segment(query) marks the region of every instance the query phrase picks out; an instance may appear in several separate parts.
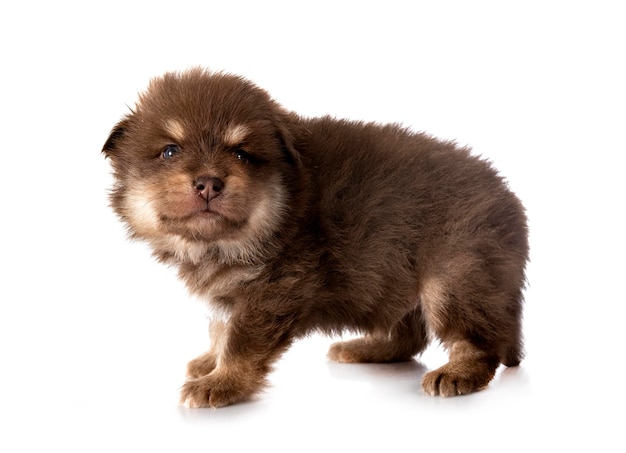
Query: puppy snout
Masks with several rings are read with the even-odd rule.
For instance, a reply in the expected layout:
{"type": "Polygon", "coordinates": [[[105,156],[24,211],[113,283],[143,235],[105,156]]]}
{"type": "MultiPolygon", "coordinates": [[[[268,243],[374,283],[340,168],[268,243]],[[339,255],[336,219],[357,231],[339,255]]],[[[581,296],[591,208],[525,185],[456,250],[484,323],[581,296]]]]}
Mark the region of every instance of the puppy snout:
{"type": "Polygon", "coordinates": [[[194,180],[193,184],[199,196],[208,201],[216,197],[220,194],[223,189],[224,185],[223,181],[219,178],[215,177],[201,176],[194,180]]]}

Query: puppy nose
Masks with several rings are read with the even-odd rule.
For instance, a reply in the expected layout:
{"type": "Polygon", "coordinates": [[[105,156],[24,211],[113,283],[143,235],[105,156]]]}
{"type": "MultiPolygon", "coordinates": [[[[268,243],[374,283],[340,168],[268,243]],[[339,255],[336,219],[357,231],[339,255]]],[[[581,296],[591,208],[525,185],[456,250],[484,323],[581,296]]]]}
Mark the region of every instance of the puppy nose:
{"type": "Polygon", "coordinates": [[[224,186],[223,181],[219,178],[215,177],[201,176],[194,180],[193,184],[199,196],[208,201],[218,196],[221,192],[224,186]]]}

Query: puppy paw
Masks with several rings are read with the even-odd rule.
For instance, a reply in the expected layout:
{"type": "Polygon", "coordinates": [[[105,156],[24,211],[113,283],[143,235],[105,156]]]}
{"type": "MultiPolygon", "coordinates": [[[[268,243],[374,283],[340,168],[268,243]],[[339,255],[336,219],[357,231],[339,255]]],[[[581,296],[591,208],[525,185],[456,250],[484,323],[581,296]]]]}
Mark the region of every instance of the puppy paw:
{"type": "Polygon", "coordinates": [[[383,339],[372,337],[365,337],[349,341],[336,343],[331,346],[328,353],[328,359],[342,363],[387,363],[410,360],[413,355],[409,352],[411,348],[406,348],[403,343],[396,343],[392,342],[388,339],[383,339]]]}
{"type": "Polygon", "coordinates": [[[333,344],[328,351],[328,358],[336,362],[343,363],[373,363],[390,362],[389,358],[385,355],[384,346],[365,338],[357,338],[357,339],[333,344]]]}
{"type": "Polygon", "coordinates": [[[473,367],[467,367],[460,365],[448,363],[436,370],[430,372],[425,375],[423,379],[422,384],[424,391],[432,396],[438,396],[446,397],[466,394],[480,390],[487,386],[493,375],[492,373],[485,373],[484,370],[472,370],[473,367]]]}
{"type": "Polygon", "coordinates": [[[230,393],[227,386],[207,376],[204,376],[199,378],[188,381],[184,384],[181,390],[181,395],[180,402],[185,406],[191,408],[200,408],[207,407],[216,408],[225,406],[234,403],[236,400],[230,393]]]}
{"type": "Polygon", "coordinates": [[[238,377],[230,373],[219,372],[216,370],[208,375],[187,381],[182,387],[180,400],[181,404],[191,408],[201,408],[206,407],[217,408],[229,405],[250,399],[263,385],[262,378],[260,382],[257,377],[250,378],[246,376],[238,377]]]}
{"type": "Polygon", "coordinates": [[[362,356],[359,352],[357,347],[349,342],[340,342],[338,343],[334,343],[330,348],[327,355],[330,360],[342,363],[357,363],[366,362],[362,356]]]}
{"type": "Polygon", "coordinates": [[[197,378],[208,375],[210,373],[215,369],[216,365],[216,359],[214,354],[210,352],[207,352],[189,362],[187,366],[187,376],[190,378],[197,378]]]}

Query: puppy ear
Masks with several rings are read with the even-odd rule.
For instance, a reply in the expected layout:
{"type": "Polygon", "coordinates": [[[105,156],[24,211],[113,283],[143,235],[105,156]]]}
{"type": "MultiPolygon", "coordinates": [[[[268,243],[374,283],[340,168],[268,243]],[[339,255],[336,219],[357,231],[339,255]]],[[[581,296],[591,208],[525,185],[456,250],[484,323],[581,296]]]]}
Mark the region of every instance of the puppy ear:
{"type": "Polygon", "coordinates": [[[296,114],[284,112],[280,113],[276,128],[278,132],[278,137],[281,142],[284,154],[287,161],[289,163],[296,166],[301,166],[301,161],[300,153],[298,150],[299,144],[302,140],[305,130],[300,124],[300,122],[296,114]]]}
{"type": "Polygon", "coordinates": [[[102,153],[104,153],[106,157],[110,157],[115,154],[118,149],[119,142],[125,137],[126,133],[129,123],[129,119],[124,119],[115,125],[110,134],[102,149],[102,153]]]}

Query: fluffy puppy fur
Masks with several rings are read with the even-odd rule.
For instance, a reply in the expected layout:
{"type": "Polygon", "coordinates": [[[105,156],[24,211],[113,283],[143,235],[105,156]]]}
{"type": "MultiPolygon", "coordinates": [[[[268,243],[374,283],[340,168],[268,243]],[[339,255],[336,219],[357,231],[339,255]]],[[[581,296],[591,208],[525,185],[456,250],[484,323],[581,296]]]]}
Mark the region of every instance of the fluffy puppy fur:
{"type": "Polygon", "coordinates": [[[263,90],[240,77],[196,69],[181,73],[170,73],[153,80],[134,108],[113,129],[102,151],[110,160],[116,182],[111,193],[111,204],[134,238],[148,241],[159,261],[175,266],[191,292],[206,299],[224,315],[210,324],[211,350],[190,362],[180,401],[191,407],[219,407],[246,400],[263,388],[272,363],[298,338],[314,331],[336,334],[346,330],[362,333],[364,337],[332,345],[328,358],[341,362],[391,362],[408,360],[423,351],[434,336],[449,350],[449,363],[424,375],[422,388],[431,395],[452,396],[476,391],[488,385],[500,363],[514,367],[522,359],[521,312],[528,249],[526,217],[522,205],[490,164],[459,146],[399,127],[325,118],[304,118],[282,108],[263,90]]]}

